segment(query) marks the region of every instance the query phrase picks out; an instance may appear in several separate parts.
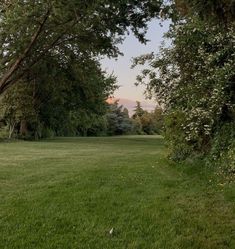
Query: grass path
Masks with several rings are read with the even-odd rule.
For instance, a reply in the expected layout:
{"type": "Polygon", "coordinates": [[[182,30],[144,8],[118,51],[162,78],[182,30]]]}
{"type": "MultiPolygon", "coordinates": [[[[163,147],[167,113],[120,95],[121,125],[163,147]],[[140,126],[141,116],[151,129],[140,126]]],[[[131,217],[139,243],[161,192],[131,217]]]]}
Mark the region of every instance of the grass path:
{"type": "Polygon", "coordinates": [[[0,249],[7,249],[178,249],[235,249],[234,185],[221,185],[215,177],[198,165],[175,165],[166,160],[166,152],[163,141],[160,137],[152,136],[130,137],[92,138],[66,138],[37,142],[22,142],[0,143],[0,249]],[[114,230],[113,235],[108,234],[112,227],[114,230]]]}

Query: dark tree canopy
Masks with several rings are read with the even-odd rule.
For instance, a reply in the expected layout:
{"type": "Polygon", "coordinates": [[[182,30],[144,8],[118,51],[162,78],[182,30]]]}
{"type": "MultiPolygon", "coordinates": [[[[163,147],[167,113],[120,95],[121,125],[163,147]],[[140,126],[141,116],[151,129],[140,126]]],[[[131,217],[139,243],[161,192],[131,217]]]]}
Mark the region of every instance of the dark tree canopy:
{"type": "Polygon", "coordinates": [[[15,83],[21,78],[37,64],[47,56],[60,56],[60,63],[66,63],[70,55],[78,56],[85,55],[94,56],[101,55],[116,56],[119,52],[116,44],[121,41],[125,33],[131,30],[141,42],[145,42],[144,35],[147,26],[147,21],[158,14],[163,0],[154,1],[146,0],[142,1],[130,0],[88,0],[84,1],[76,0],[32,0],[28,1],[18,0],[3,0],[0,4],[0,94],[11,85],[15,83]]]}
{"type": "Polygon", "coordinates": [[[235,20],[235,1],[233,0],[175,0],[176,9],[180,12],[180,14],[184,16],[187,15],[193,15],[197,14],[202,18],[207,21],[211,19],[211,20],[222,23],[227,23],[235,20]]]}

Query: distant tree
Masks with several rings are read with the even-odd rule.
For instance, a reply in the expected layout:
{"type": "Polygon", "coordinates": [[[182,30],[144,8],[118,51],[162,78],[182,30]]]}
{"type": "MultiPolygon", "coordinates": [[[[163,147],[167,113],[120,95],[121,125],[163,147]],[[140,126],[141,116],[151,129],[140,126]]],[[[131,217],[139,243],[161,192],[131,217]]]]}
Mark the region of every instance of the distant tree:
{"type": "Polygon", "coordinates": [[[143,129],[141,119],[140,117],[136,117],[134,120],[132,117],[133,129],[133,134],[137,134],[139,135],[143,134],[143,129]]]}
{"type": "Polygon", "coordinates": [[[142,126],[142,131],[146,134],[150,135],[154,134],[154,122],[153,117],[150,112],[145,111],[143,115],[140,118],[142,126]]]}
{"type": "Polygon", "coordinates": [[[133,126],[131,119],[130,120],[128,112],[126,108],[123,109],[123,106],[119,106],[118,104],[118,100],[114,103],[109,105],[109,107],[108,111],[106,115],[107,123],[107,131],[108,135],[122,135],[127,134],[132,132],[133,126]]]}
{"type": "Polygon", "coordinates": [[[134,109],[134,113],[132,117],[134,119],[138,118],[136,117],[141,118],[145,112],[141,105],[142,104],[138,101],[137,100],[136,105],[134,109]]]}
{"type": "Polygon", "coordinates": [[[161,134],[163,132],[164,126],[164,120],[163,109],[160,107],[156,106],[153,112],[151,113],[153,121],[154,125],[153,123],[154,129],[154,133],[161,134]]]}
{"type": "Polygon", "coordinates": [[[129,112],[127,108],[123,108],[123,114],[127,117],[129,118],[129,112]]]}
{"type": "Polygon", "coordinates": [[[161,131],[163,127],[163,121],[162,110],[160,107],[156,107],[154,111],[153,112],[149,112],[145,110],[141,107],[141,104],[138,100],[135,108],[133,116],[132,117],[133,121],[134,129],[137,134],[150,134],[148,135],[155,134],[159,134],[161,131]]]}

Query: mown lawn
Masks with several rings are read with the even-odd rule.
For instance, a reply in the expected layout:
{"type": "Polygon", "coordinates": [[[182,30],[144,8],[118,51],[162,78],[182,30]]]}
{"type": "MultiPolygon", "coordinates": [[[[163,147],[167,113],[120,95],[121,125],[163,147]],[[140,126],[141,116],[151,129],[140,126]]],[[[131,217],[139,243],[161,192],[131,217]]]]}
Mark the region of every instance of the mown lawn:
{"type": "Polygon", "coordinates": [[[166,160],[166,151],[163,140],[156,136],[149,137],[143,136],[137,137],[90,138],[65,138],[36,142],[22,142],[0,143],[0,249],[7,249],[104,249],[208,249],[235,248],[235,234],[234,185],[221,182],[209,170],[197,165],[176,165],[166,160]],[[108,233],[113,227],[113,235],[108,233]]]}

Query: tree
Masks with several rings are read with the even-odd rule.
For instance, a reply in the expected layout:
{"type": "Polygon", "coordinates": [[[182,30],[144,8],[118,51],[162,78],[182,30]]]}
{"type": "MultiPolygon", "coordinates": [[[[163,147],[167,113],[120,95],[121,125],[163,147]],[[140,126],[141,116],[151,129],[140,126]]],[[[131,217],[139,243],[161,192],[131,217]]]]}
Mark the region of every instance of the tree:
{"type": "Polygon", "coordinates": [[[142,130],[145,134],[152,135],[154,134],[154,126],[153,117],[150,112],[145,111],[143,115],[140,118],[141,123],[142,127],[142,130]]]}
{"type": "Polygon", "coordinates": [[[108,111],[106,115],[107,123],[107,134],[110,135],[122,135],[131,133],[133,129],[133,125],[126,108],[123,109],[123,106],[119,106],[118,104],[118,100],[114,103],[109,105],[109,107],[108,111]]]}
{"type": "Polygon", "coordinates": [[[70,135],[86,135],[88,131],[106,113],[106,105],[105,101],[110,94],[116,89],[116,79],[112,76],[107,76],[105,72],[101,70],[100,65],[96,60],[87,58],[71,58],[67,64],[60,64],[60,61],[53,58],[48,58],[44,60],[30,73],[30,81],[23,84],[18,84],[7,90],[4,94],[2,99],[2,103],[5,108],[3,116],[7,121],[9,116],[15,121],[14,124],[19,125],[20,123],[26,127],[24,133],[27,133],[27,137],[32,137],[39,138],[54,134],[59,136],[70,135]]]}
{"type": "Polygon", "coordinates": [[[146,29],[148,20],[155,16],[159,13],[162,1],[152,1],[146,0],[142,1],[128,0],[91,0],[83,1],[71,0],[67,1],[61,0],[42,0],[22,1],[14,0],[10,1],[4,0],[0,4],[0,95],[10,86],[18,82],[29,72],[44,59],[48,57],[60,57],[60,63],[66,62],[71,53],[77,56],[83,55],[94,56],[101,55],[116,56],[119,52],[116,44],[121,41],[124,34],[131,29],[141,42],[145,42],[144,34],[146,29]]]}
{"type": "Polygon", "coordinates": [[[141,107],[141,104],[138,100],[135,108],[133,116],[132,116],[134,127],[135,132],[138,134],[146,134],[150,135],[155,134],[160,134],[161,131],[163,126],[162,110],[160,107],[156,107],[154,111],[150,112],[149,112],[145,110],[141,107]]]}
{"type": "Polygon", "coordinates": [[[132,117],[134,119],[138,118],[136,117],[141,118],[145,112],[141,106],[141,104],[138,100],[136,103],[136,105],[134,109],[134,113],[132,117]]]}
{"type": "Polygon", "coordinates": [[[143,134],[143,129],[141,121],[142,120],[138,117],[137,116],[134,120],[132,117],[133,129],[133,134],[137,134],[139,135],[143,134]]]}
{"type": "Polygon", "coordinates": [[[164,116],[163,109],[161,107],[157,106],[156,106],[153,112],[151,113],[153,121],[154,133],[157,134],[162,134],[164,129],[164,116]]]}

